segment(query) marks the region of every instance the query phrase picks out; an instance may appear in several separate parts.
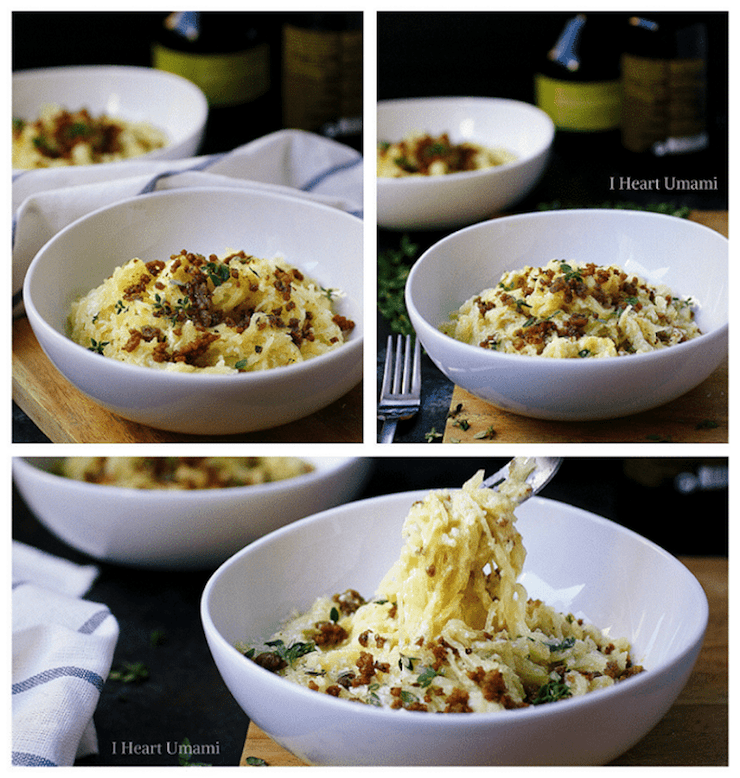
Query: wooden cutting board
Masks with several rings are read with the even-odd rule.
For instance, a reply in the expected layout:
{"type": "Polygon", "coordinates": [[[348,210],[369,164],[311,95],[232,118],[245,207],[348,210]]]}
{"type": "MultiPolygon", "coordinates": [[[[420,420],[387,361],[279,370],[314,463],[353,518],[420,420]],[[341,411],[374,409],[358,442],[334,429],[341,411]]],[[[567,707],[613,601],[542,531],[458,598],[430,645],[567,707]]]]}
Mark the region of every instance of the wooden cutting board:
{"type": "MultiPolygon", "coordinates": [[[[633,442],[728,443],[728,365],[726,360],[703,384],[676,400],[659,408],[632,416],[613,420],[589,422],[554,422],[528,418],[499,409],[476,397],[459,387],[454,388],[443,438],[445,443],[564,443],[575,442],[592,443],[633,442]]],[[[693,211],[688,218],[728,236],[728,213],[724,211],[693,211]]]]}
{"type": "MultiPolygon", "coordinates": [[[[617,766],[727,766],[728,760],[728,563],[726,558],[688,557],[681,560],[699,580],[707,594],[710,616],[705,640],[696,665],[687,685],[666,715],[647,736],[626,753],[610,763],[617,766]]],[[[240,761],[240,766],[248,766],[248,759],[261,760],[269,766],[299,766],[305,764],[277,744],[256,726],[250,725],[240,761]]]]}
{"type": "MultiPolygon", "coordinates": [[[[82,394],[59,373],[38,344],[27,318],[23,317],[13,322],[13,350],[12,369],[13,399],[53,443],[147,443],[202,442],[204,437],[166,432],[128,421],[106,410],[82,394]]],[[[362,442],[362,387],[359,383],[352,391],[328,407],[304,419],[272,429],[240,435],[212,437],[207,439],[222,442],[342,442],[362,442]]]]}

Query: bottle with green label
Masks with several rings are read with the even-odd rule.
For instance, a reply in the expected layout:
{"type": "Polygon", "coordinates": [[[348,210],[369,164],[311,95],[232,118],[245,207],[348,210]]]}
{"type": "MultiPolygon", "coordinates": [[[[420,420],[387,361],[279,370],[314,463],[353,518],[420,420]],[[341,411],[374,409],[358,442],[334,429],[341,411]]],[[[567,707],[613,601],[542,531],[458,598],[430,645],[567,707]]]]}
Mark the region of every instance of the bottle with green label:
{"type": "Polygon", "coordinates": [[[274,38],[269,14],[238,12],[205,12],[189,11],[162,15],[152,40],[152,66],[174,73],[193,81],[205,93],[210,108],[204,150],[209,153],[229,150],[280,127],[279,92],[274,83],[274,38]]]}
{"type": "Polygon", "coordinates": [[[621,111],[620,60],[618,20],[611,14],[593,13],[578,13],[567,18],[561,31],[539,63],[535,77],[535,95],[537,105],[551,117],[559,133],[576,134],[580,136],[602,136],[619,133],[621,111]]]}

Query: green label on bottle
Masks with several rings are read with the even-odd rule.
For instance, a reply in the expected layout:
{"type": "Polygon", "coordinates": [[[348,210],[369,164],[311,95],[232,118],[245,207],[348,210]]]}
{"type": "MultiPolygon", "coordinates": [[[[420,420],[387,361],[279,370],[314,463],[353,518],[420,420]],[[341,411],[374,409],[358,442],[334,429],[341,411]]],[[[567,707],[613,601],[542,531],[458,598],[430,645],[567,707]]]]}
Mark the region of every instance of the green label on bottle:
{"type": "Polygon", "coordinates": [[[621,107],[621,90],[619,81],[573,82],[559,80],[538,74],[535,80],[537,105],[550,116],[557,128],[571,131],[582,132],[606,131],[618,128],[620,123],[621,107]]]}
{"type": "Polygon", "coordinates": [[[155,68],[171,72],[184,77],[196,84],[205,94],[210,105],[216,107],[237,105],[250,102],[266,93],[270,87],[269,44],[263,44],[241,52],[221,54],[198,54],[179,52],[157,44],[153,48],[153,64],[155,68]]]}

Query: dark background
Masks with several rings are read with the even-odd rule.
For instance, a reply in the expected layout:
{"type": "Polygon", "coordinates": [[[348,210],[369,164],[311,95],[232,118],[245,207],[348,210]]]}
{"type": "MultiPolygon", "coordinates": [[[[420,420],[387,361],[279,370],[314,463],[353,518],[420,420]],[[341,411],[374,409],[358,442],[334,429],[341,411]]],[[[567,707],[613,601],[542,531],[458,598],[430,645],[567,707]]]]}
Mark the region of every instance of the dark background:
{"type": "MultiPolygon", "coordinates": [[[[427,13],[383,12],[379,14],[377,26],[378,45],[377,95],[379,100],[413,97],[454,96],[478,96],[501,97],[535,102],[534,77],[567,21],[575,12],[431,12],[427,13]]],[[[728,76],[728,14],[723,12],[680,14],[670,13],[644,14],[652,19],[682,16],[705,26],[707,37],[707,114],[709,125],[711,152],[700,157],[699,166],[715,161],[718,166],[727,159],[728,76]]],[[[607,19],[613,24],[617,46],[622,46],[628,17],[636,12],[587,13],[607,19]]]]}
{"type": "MultiPolygon", "coordinates": [[[[86,599],[106,604],[120,623],[120,635],[113,661],[114,670],[127,662],[142,662],[150,672],[147,681],[127,684],[109,680],[105,685],[95,717],[100,753],[80,761],[84,765],[177,765],[177,756],[112,755],[111,742],[159,743],[182,742],[186,737],[194,744],[219,744],[219,755],[206,761],[220,765],[238,765],[249,721],[224,686],[207,648],[199,617],[199,599],[210,572],[182,573],[142,571],[100,563],[100,575],[86,599]],[[164,636],[162,641],[152,646],[151,638],[154,633],[164,636]]],[[[566,459],[559,473],[543,492],[543,496],[577,506],[628,526],[676,555],[727,556],[728,509],[726,459],[659,458],[624,459],[591,457],[566,459]],[[679,492],[675,483],[685,481],[690,490],[679,492]],[[709,485],[700,489],[701,479],[709,485]]],[[[375,457],[373,474],[361,497],[418,489],[458,487],[481,467],[490,475],[507,460],[501,458],[420,456],[415,458],[375,457]]],[[[20,497],[15,496],[13,510],[13,538],[79,563],[90,563],[90,559],[57,540],[31,515],[20,497]]],[[[578,553],[578,539],[573,538],[574,553],[578,553]]]]}
{"type": "MultiPolygon", "coordinates": [[[[60,12],[14,12],[12,16],[12,70],[21,70],[62,66],[89,65],[127,65],[147,67],[152,65],[152,44],[161,37],[164,19],[171,11],[133,12],[118,11],[110,12],[64,11],[60,12]]],[[[281,75],[282,27],[287,20],[305,22],[308,14],[255,11],[218,14],[220,18],[227,17],[224,32],[218,26],[218,36],[229,35],[229,40],[223,45],[236,49],[244,41],[267,43],[270,53],[270,89],[245,109],[210,108],[201,154],[208,154],[229,151],[237,146],[283,128],[281,75]]],[[[361,142],[361,134],[344,140],[354,146],[361,142]]],[[[217,14],[207,14],[211,19],[217,14]]]]}

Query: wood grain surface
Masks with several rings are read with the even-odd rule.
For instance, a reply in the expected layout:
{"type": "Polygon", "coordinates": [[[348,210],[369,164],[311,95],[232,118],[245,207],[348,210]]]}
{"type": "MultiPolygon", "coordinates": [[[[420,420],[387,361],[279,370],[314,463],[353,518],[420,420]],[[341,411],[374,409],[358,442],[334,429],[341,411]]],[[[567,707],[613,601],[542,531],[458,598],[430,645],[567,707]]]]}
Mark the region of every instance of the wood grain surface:
{"type": "MultiPolygon", "coordinates": [[[[690,392],[668,404],[646,412],[613,420],[584,422],[558,422],[527,418],[498,408],[476,397],[458,386],[454,388],[443,436],[444,443],[604,443],[629,442],[728,443],[728,364],[726,360],[707,380],[690,392]]],[[[724,211],[692,211],[689,218],[728,236],[728,213],[724,211]]]]}
{"type": "MultiPolygon", "coordinates": [[[[680,560],[687,566],[702,584],[709,602],[709,621],[705,640],[693,672],[686,686],[664,718],[636,745],[610,764],[617,766],[728,766],[728,562],[726,558],[702,557],[685,557],[680,560]]],[[[296,766],[305,764],[277,744],[255,725],[250,725],[239,765],[246,766],[249,758],[259,760],[271,766],[296,766]]]]}
{"type": "Polygon", "coordinates": [[[669,403],[649,411],[615,419],[584,422],[550,421],[525,417],[494,407],[457,386],[454,389],[443,438],[446,443],[616,443],[628,442],[643,443],[659,442],[678,443],[728,443],[728,361],[726,360],[713,374],[695,389],[669,403]]]}
{"type": "MultiPolygon", "coordinates": [[[[44,353],[34,335],[27,318],[23,317],[13,322],[13,364],[12,369],[13,399],[53,443],[147,443],[200,442],[207,439],[201,436],[185,435],[159,430],[126,420],[106,410],[80,392],[60,374],[44,353]]],[[[232,436],[213,436],[207,440],[227,442],[308,442],[327,443],[362,442],[362,387],[359,383],[352,391],[331,405],[304,419],[268,430],[232,436]]]]}

